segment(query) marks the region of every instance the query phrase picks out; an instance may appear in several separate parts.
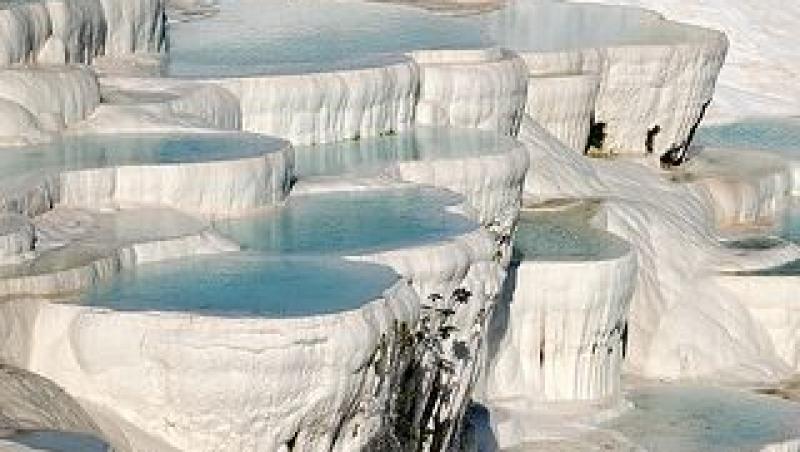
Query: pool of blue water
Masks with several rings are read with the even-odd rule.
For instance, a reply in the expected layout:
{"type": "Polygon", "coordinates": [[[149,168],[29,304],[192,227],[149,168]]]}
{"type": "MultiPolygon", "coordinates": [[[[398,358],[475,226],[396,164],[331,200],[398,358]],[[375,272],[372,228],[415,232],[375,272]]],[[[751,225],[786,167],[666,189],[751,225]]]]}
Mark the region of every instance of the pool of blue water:
{"type": "Polygon", "coordinates": [[[800,437],[800,404],[737,390],[706,386],[666,385],[636,389],[626,397],[636,405],[634,409],[609,423],[607,427],[617,430],[647,450],[653,452],[756,452],[767,444],[785,441],[800,437]]]}
{"type": "Polygon", "coordinates": [[[395,5],[358,2],[330,2],[310,0],[271,0],[267,8],[260,0],[220,0],[217,14],[201,20],[172,24],[170,28],[170,53],[167,71],[171,76],[234,76],[260,74],[283,74],[315,72],[382,65],[397,58],[386,59],[387,55],[422,49],[471,48],[486,46],[487,42],[479,25],[469,18],[439,16],[421,9],[395,5]]]}
{"type": "MultiPolygon", "coordinates": [[[[794,199],[789,205],[782,219],[775,232],[775,241],[782,240],[800,244],[800,200],[794,199]]],[[[779,276],[787,276],[800,275],[800,260],[796,260],[776,267],[753,271],[741,272],[736,273],[742,275],[779,276]]],[[[764,240],[765,244],[771,239],[765,238],[764,240]]]]}
{"type": "Polygon", "coordinates": [[[598,204],[585,202],[563,210],[550,211],[522,210],[514,238],[514,259],[522,261],[530,260],[565,261],[598,260],[614,258],[625,254],[628,250],[627,244],[621,239],[609,233],[590,226],[589,220],[597,214],[598,204]]]}
{"type": "Polygon", "coordinates": [[[683,41],[692,37],[685,27],[660,21],[655,14],[639,9],[619,6],[584,4],[573,4],[557,2],[540,2],[524,0],[510,0],[503,9],[488,14],[481,18],[485,32],[496,45],[519,51],[549,52],[581,48],[620,45],[670,44],[683,41]]]}
{"type": "Polygon", "coordinates": [[[353,254],[397,248],[443,240],[476,229],[477,225],[463,216],[447,212],[445,208],[458,202],[460,197],[444,191],[417,187],[413,188],[330,193],[290,197],[285,206],[250,217],[216,221],[214,227],[222,234],[240,243],[247,249],[273,254],[353,254]]]}
{"type": "Polygon", "coordinates": [[[785,118],[765,119],[750,119],[728,124],[703,126],[699,128],[695,137],[695,144],[713,147],[762,150],[771,151],[789,156],[800,157],[800,118],[785,118]]]}
{"type": "Polygon", "coordinates": [[[398,60],[397,56],[405,52],[426,49],[469,49],[499,46],[524,51],[551,51],[604,45],[663,44],[687,40],[686,28],[658,21],[656,15],[632,8],[565,4],[550,2],[511,1],[498,11],[468,15],[434,13],[421,8],[386,3],[342,2],[327,2],[312,0],[270,1],[268,14],[264,14],[264,4],[257,0],[222,0],[216,13],[203,19],[170,24],[170,57],[164,72],[173,76],[241,76],[261,74],[295,74],[375,66],[398,60]]]}
{"type": "Polygon", "coordinates": [[[515,141],[509,137],[492,132],[472,129],[418,127],[412,130],[389,135],[363,138],[359,140],[295,147],[295,174],[300,178],[315,176],[326,176],[347,174],[372,175],[394,162],[464,158],[473,156],[497,154],[508,152],[516,146],[515,141]]]}
{"type": "Polygon", "coordinates": [[[399,277],[390,268],[373,264],[351,262],[332,257],[304,257],[272,256],[259,253],[231,253],[222,255],[186,258],[159,263],[141,265],[93,288],[82,300],[85,304],[123,311],[170,311],[193,312],[212,315],[241,316],[290,317],[332,313],[357,308],[380,297],[384,291],[396,282],[399,277]]]}
{"type": "Polygon", "coordinates": [[[0,178],[9,178],[35,172],[50,172],[114,166],[158,164],[190,163],[241,158],[262,155],[284,148],[284,141],[259,135],[242,133],[220,133],[216,134],[129,134],[66,136],[51,143],[21,147],[0,148],[0,178]]]}
{"type": "Polygon", "coordinates": [[[106,452],[112,449],[104,442],[89,435],[56,431],[33,431],[21,432],[7,438],[2,439],[7,441],[39,451],[58,452],[106,452]]]}

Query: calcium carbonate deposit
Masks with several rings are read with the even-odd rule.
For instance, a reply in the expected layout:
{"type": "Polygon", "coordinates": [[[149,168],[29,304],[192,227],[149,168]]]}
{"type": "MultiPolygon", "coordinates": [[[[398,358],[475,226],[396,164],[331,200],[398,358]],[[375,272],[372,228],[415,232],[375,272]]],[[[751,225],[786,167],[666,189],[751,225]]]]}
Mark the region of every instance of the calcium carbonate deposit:
{"type": "Polygon", "coordinates": [[[772,2],[649,2],[658,12],[631,6],[528,0],[410,0],[405,2],[246,0],[0,0],[0,451],[431,451],[582,451],[727,452],[800,450],[800,187],[800,126],[795,88],[797,8],[772,2]]]}

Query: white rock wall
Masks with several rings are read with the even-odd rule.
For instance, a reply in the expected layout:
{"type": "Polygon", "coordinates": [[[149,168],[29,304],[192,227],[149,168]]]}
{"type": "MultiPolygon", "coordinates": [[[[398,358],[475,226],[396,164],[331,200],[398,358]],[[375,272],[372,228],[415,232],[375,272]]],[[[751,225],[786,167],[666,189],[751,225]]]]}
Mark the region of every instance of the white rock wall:
{"type": "MultiPolygon", "coordinates": [[[[419,301],[404,281],[386,291],[386,296],[358,309],[333,315],[288,319],[207,317],[183,313],[112,312],[83,306],[48,304],[27,301],[3,303],[0,310],[38,310],[30,319],[31,348],[24,360],[28,369],[52,379],[74,397],[111,411],[180,450],[357,450],[384,426],[383,412],[391,393],[392,372],[403,372],[404,363],[394,362],[408,337],[401,335],[402,323],[411,328],[419,314],[419,301]]],[[[4,333],[13,327],[18,335],[23,331],[5,321],[0,328],[4,333]]]]}
{"type": "Polygon", "coordinates": [[[512,224],[519,208],[521,189],[528,167],[528,155],[524,148],[519,146],[506,153],[458,159],[450,159],[398,162],[388,169],[388,173],[402,180],[444,188],[463,195],[470,211],[471,217],[482,224],[496,223],[507,225],[512,224]]]}
{"type": "Polygon", "coordinates": [[[526,113],[553,135],[577,152],[582,153],[586,150],[590,126],[592,121],[600,80],[597,75],[589,74],[584,75],[540,76],[530,76],[528,84],[528,92],[526,106],[526,113]]]}
{"type": "Polygon", "coordinates": [[[34,143],[45,142],[50,139],[50,135],[42,131],[41,125],[37,119],[32,113],[17,103],[9,100],[0,99],[0,145],[7,146],[22,146],[34,143]]]}
{"type": "MultiPolygon", "coordinates": [[[[26,68],[10,69],[0,69],[0,98],[18,104],[26,110],[38,121],[39,127],[48,131],[58,131],[89,116],[100,102],[99,90],[95,76],[88,68],[77,66],[31,69],[26,68]]],[[[26,120],[18,116],[2,120],[26,120]]]]}
{"type": "Polygon", "coordinates": [[[497,309],[495,322],[503,325],[496,355],[492,358],[487,377],[487,397],[495,401],[526,399],[532,402],[555,401],[592,401],[614,399],[620,396],[621,376],[628,310],[637,268],[634,254],[628,253],[615,259],[578,262],[526,261],[512,263],[504,305],[497,309]]]}
{"type": "Polygon", "coordinates": [[[447,450],[458,445],[461,422],[486,361],[486,333],[491,315],[500,295],[510,254],[510,243],[499,239],[509,231],[498,227],[498,233],[482,229],[462,235],[447,242],[352,258],[385,264],[408,279],[422,302],[422,309],[419,330],[425,338],[417,347],[415,381],[406,381],[402,390],[415,392],[413,425],[423,437],[420,448],[424,450],[447,450]],[[466,299],[458,300],[457,289],[466,289],[469,293],[466,299]],[[424,434],[428,429],[434,434],[424,434]]]}
{"type": "Polygon", "coordinates": [[[627,154],[647,154],[648,131],[658,126],[658,132],[652,136],[652,152],[660,156],[671,149],[685,147],[713,94],[717,77],[727,52],[728,44],[725,34],[704,28],[668,21],[658,14],[635,8],[602,8],[580,5],[542,6],[539,16],[553,19],[543,26],[514,23],[521,19],[507,18],[513,25],[506,30],[495,30],[508,47],[519,52],[533,76],[552,75],[598,74],[601,80],[594,111],[595,122],[605,124],[606,136],[602,147],[607,152],[627,154]],[[617,26],[623,35],[617,39],[605,36],[602,31],[582,30],[581,23],[598,23],[598,30],[612,30],[617,26]],[[598,41],[581,41],[583,34],[590,36],[598,35],[598,41]],[[625,36],[626,28],[637,28],[636,36],[625,36]],[[570,27],[576,28],[574,35],[562,36],[570,27]],[[553,24],[563,24],[563,30],[553,24]]]}
{"type": "Polygon", "coordinates": [[[412,61],[399,61],[381,67],[296,75],[251,77],[218,79],[213,81],[231,92],[240,102],[242,126],[243,130],[284,138],[295,144],[310,144],[337,141],[406,130],[413,121],[415,94],[419,77],[417,68],[412,61]]]}
{"type": "Polygon", "coordinates": [[[39,52],[37,62],[42,63],[53,64],[76,63],[91,63],[94,57],[103,51],[107,26],[104,15],[104,10],[99,0],[48,0],[46,3],[49,14],[52,29],[52,33],[39,52]]]}
{"type": "Polygon", "coordinates": [[[0,262],[4,264],[16,263],[25,254],[33,250],[34,244],[34,227],[30,220],[22,215],[10,214],[2,214],[0,217],[0,262]]]}
{"type": "Polygon", "coordinates": [[[739,226],[766,225],[774,224],[790,203],[793,186],[791,171],[786,162],[781,159],[767,154],[752,152],[741,153],[733,150],[716,150],[704,149],[703,153],[691,162],[686,169],[691,173],[695,167],[708,167],[709,174],[705,175],[701,171],[695,184],[700,192],[706,192],[715,214],[717,226],[724,228],[739,226]],[[719,169],[715,169],[714,160],[722,162],[719,169]],[[733,173],[729,172],[731,163],[735,168],[733,173]]]}
{"type": "Polygon", "coordinates": [[[159,53],[165,50],[166,42],[166,25],[165,0],[101,0],[106,22],[105,55],[110,56],[124,56],[136,53],[159,53]]]}
{"type": "Polygon", "coordinates": [[[36,0],[17,4],[4,5],[0,13],[0,67],[6,67],[16,63],[36,63],[59,64],[74,62],[91,63],[96,56],[122,57],[137,53],[159,53],[165,51],[166,39],[165,29],[166,21],[164,0],[36,0]]]}
{"type": "Polygon", "coordinates": [[[623,0],[605,1],[592,0],[592,2],[625,4],[653,9],[672,19],[720,30],[729,37],[731,44],[730,53],[721,72],[715,99],[710,109],[709,120],[722,121],[745,117],[772,116],[795,116],[800,114],[800,87],[794,82],[800,75],[800,68],[797,57],[797,49],[800,44],[800,34],[796,33],[795,26],[800,15],[800,3],[778,0],[729,2],[725,0],[701,0],[690,2],[682,0],[623,0]]]}
{"type": "Polygon", "coordinates": [[[543,130],[534,124],[525,122],[520,137],[531,153],[531,168],[537,168],[526,181],[525,194],[539,200],[568,197],[607,198],[608,230],[631,242],[639,265],[629,319],[629,351],[626,367],[636,373],[657,378],[715,378],[739,380],[771,380],[785,375],[786,367],[778,356],[766,331],[748,311],[743,300],[714,282],[716,264],[731,254],[720,247],[715,232],[715,216],[706,194],[684,184],[671,182],[657,175],[657,170],[648,164],[620,161],[590,160],[577,155],[562,145],[542,137],[543,130]]]}
{"type": "Polygon", "coordinates": [[[720,33],[698,29],[697,42],[689,42],[678,45],[610,47],[604,50],[604,61],[602,65],[600,90],[598,94],[594,121],[605,123],[607,136],[602,149],[617,153],[643,154],[648,152],[645,146],[648,131],[657,126],[661,129],[655,136],[653,142],[653,153],[660,155],[674,147],[686,145],[693,129],[702,117],[705,107],[712,99],[716,80],[727,51],[727,39],[720,33]]]}
{"type": "Polygon", "coordinates": [[[60,175],[60,205],[94,208],[113,206],[159,205],[195,212],[223,216],[250,211],[279,203],[288,195],[293,169],[293,151],[288,145],[285,149],[269,152],[260,157],[223,161],[183,164],[125,166],[65,172],[60,175]]]}
{"type": "Polygon", "coordinates": [[[5,67],[15,63],[25,63],[35,61],[39,51],[50,35],[52,30],[48,10],[44,3],[31,2],[14,5],[4,4],[0,12],[0,67],[5,67]]]}
{"type": "Polygon", "coordinates": [[[724,275],[717,278],[719,284],[738,296],[743,301],[745,306],[764,329],[768,332],[777,353],[794,372],[800,371],[800,307],[797,302],[797,289],[800,279],[794,276],[742,276],[724,275]]]}
{"type": "Polygon", "coordinates": [[[420,86],[416,109],[416,123],[422,125],[470,127],[488,130],[495,130],[508,135],[516,135],[526,99],[527,81],[525,66],[521,59],[511,53],[495,49],[488,50],[442,51],[419,51],[412,54],[420,69],[420,86]]]}

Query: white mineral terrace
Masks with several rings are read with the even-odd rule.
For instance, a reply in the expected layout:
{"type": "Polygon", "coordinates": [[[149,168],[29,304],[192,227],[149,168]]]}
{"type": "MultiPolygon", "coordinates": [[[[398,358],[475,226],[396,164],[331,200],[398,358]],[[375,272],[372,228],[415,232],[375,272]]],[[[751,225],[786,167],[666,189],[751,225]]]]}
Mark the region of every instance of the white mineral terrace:
{"type": "MultiPolygon", "coordinates": [[[[727,35],[634,7],[514,0],[507,2],[321,2],[314,0],[0,0],[0,451],[347,451],[648,450],[657,452],[800,451],[800,305],[796,300],[800,283],[800,125],[795,118],[744,118],[729,124],[701,124],[729,47],[727,35]]],[[[741,51],[739,33],[730,48],[741,51]]]]}

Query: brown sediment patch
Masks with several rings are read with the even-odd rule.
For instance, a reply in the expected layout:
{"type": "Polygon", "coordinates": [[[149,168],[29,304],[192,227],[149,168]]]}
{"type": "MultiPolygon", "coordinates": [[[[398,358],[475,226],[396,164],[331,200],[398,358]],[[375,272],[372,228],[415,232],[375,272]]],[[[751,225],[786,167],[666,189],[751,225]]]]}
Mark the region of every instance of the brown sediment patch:
{"type": "Polygon", "coordinates": [[[800,402],[800,375],[784,381],[775,386],[758,388],[753,389],[755,393],[782,398],[780,399],[796,402],[800,402]]]}
{"type": "Polygon", "coordinates": [[[497,10],[505,6],[505,0],[369,0],[375,3],[387,3],[411,6],[420,8],[439,13],[457,15],[476,15],[497,10]]]}

